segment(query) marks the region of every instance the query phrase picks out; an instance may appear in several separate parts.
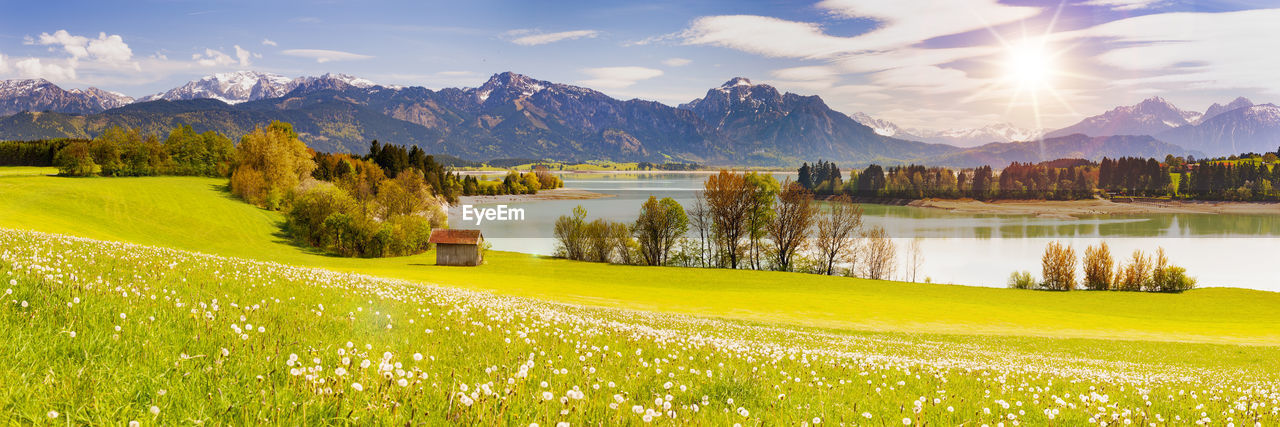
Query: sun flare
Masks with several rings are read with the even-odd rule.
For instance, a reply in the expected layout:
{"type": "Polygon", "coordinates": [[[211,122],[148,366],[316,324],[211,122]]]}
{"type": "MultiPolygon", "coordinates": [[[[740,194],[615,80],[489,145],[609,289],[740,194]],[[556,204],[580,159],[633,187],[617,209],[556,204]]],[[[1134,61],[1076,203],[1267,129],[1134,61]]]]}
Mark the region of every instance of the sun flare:
{"type": "Polygon", "coordinates": [[[1046,52],[1044,43],[1032,40],[1025,40],[1008,48],[1005,70],[1007,78],[1025,89],[1033,90],[1051,87],[1051,78],[1054,72],[1053,56],[1046,52]]]}

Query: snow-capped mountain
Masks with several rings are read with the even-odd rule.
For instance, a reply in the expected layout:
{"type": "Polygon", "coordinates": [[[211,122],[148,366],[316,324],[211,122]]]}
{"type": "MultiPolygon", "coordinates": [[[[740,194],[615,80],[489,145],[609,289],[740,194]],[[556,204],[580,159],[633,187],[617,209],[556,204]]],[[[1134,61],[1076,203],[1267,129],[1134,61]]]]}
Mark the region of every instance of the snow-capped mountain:
{"type": "Polygon", "coordinates": [[[1242,108],[1254,106],[1254,103],[1248,99],[1243,97],[1238,97],[1225,106],[1217,103],[1212,104],[1200,118],[1196,120],[1196,124],[1204,122],[1222,113],[1242,108]]]}
{"type": "Polygon", "coordinates": [[[945,144],[963,147],[972,147],[994,142],[1030,141],[1040,138],[1043,134],[1043,130],[1037,130],[1021,128],[1008,123],[998,123],[976,128],[957,128],[937,130],[933,129],[909,128],[903,128],[890,121],[875,118],[863,112],[857,112],[849,116],[855,120],[873,129],[877,134],[903,139],[945,144]]]}
{"type": "Polygon", "coordinates": [[[894,123],[889,121],[875,118],[863,112],[856,112],[848,116],[856,121],[873,129],[876,133],[884,136],[897,137],[907,139],[918,139],[919,137],[908,132],[894,123]]]}
{"type": "Polygon", "coordinates": [[[138,101],[143,102],[163,99],[172,101],[208,98],[215,99],[231,104],[281,96],[293,89],[295,80],[278,74],[249,71],[235,71],[237,72],[218,73],[206,76],[165,92],[145,97],[138,101]]]}
{"type": "Polygon", "coordinates": [[[336,89],[340,90],[346,87],[369,88],[378,85],[369,80],[345,74],[327,73],[318,77],[308,76],[292,78],[277,74],[252,71],[237,71],[206,76],[165,92],[141,98],[139,102],[153,101],[162,99],[171,101],[209,98],[218,100],[231,104],[281,97],[299,87],[304,87],[308,90],[336,89]]]}
{"type": "Polygon", "coordinates": [[[1196,112],[1182,110],[1160,97],[1151,97],[1135,105],[1117,107],[1100,115],[1089,117],[1074,125],[1051,132],[1044,136],[1049,137],[1063,136],[1077,133],[1092,136],[1125,135],[1156,135],[1165,131],[1196,122],[1203,114],[1196,112]]]}
{"type": "Polygon", "coordinates": [[[9,115],[24,111],[40,112],[47,111],[76,114],[92,114],[131,103],[134,99],[124,95],[95,88],[65,90],[45,79],[0,80],[0,116],[9,115]]]}
{"type": "MultiPolygon", "coordinates": [[[[1156,135],[1159,139],[1212,155],[1228,155],[1249,152],[1259,153],[1276,151],[1280,145],[1280,108],[1273,104],[1261,104],[1242,107],[1220,112],[1194,125],[1187,125],[1156,135]]],[[[1231,104],[1244,105],[1244,102],[1234,102],[1231,104]]]]}

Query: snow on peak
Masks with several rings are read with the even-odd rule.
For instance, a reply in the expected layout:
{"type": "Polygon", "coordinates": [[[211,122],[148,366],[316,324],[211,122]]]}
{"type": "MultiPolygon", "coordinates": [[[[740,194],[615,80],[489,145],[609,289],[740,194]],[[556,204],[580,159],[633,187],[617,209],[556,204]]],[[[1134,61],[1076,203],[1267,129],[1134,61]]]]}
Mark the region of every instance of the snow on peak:
{"type": "Polygon", "coordinates": [[[723,89],[731,89],[738,86],[753,86],[750,80],[744,77],[734,77],[719,87],[723,89]]]}

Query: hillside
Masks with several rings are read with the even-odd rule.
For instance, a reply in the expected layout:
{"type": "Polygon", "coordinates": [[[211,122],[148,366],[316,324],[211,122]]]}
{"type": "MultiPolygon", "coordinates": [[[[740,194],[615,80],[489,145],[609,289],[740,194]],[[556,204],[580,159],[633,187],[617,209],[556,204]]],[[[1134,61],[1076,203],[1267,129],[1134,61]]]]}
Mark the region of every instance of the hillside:
{"type": "Polygon", "coordinates": [[[403,258],[355,259],[325,256],[287,243],[279,233],[280,214],[261,210],[228,197],[221,180],[179,177],[74,179],[43,176],[0,176],[0,197],[9,202],[0,205],[0,227],[28,229],[200,251],[208,253],[408,279],[593,306],[650,310],[795,325],[856,330],[1235,343],[1280,344],[1280,294],[1236,289],[1209,288],[1175,295],[1162,294],[1073,292],[1067,294],[958,286],[902,283],[790,273],[607,265],[540,258],[518,253],[491,253],[486,265],[476,268],[435,267],[432,253],[403,258]]]}

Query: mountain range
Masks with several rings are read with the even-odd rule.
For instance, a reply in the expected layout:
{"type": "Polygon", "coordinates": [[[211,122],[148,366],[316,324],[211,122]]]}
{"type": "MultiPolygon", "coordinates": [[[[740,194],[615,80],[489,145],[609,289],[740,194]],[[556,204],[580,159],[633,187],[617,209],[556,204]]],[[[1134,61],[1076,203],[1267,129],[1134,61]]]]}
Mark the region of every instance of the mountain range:
{"type": "Polygon", "coordinates": [[[478,87],[434,89],[385,85],[343,74],[290,78],[276,74],[246,71],[215,74],[139,100],[94,88],[67,91],[41,79],[0,81],[0,117],[0,139],[91,137],[109,126],[128,126],[160,134],[179,124],[190,124],[199,131],[215,130],[235,138],[270,120],[290,121],[309,145],[320,151],[364,152],[371,140],[419,146],[428,152],[476,160],[503,158],[540,158],[560,160],[677,161],[716,164],[777,166],[822,159],[858,164],[914,162],[958,166],[1044,160],[1060,157],[1102,158],[1125,155],[1208,154],[1255,146],[1276,139],[1280,112],[1273,104],[1255,105],[1242,97],[1225,105],[1214,104],[1203,114],[1183,111],[1156,97],[1134,106],[1118,108],[1057,131],[1026,130],[1004,123],[977,128],[933,131],[903,128],[863,113],[847,115],[831,109],[820,97],[799,95],[737,77],[691,101],[674,107],[641,99],[619,100],[589,88],[545,81],[510,72],[496,74],[478,87]],[[1134,138],[1121,135],[1147,135],[1155,138],[1134,138]]]}

